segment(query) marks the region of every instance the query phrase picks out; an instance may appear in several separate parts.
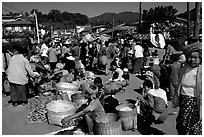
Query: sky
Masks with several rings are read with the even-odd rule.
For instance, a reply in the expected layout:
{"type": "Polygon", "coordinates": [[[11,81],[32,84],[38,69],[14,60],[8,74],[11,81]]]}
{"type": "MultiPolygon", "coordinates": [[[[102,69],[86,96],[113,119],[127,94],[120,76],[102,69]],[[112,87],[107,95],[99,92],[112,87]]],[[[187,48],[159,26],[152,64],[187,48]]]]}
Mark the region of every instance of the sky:
{"type": "MultiPolygon", "coordinates": [[[[139,12],[139,2],[142,2],[142,10],[144,9],[148,10],[155,7],[160,6],[172,6],[176,9],[178,10],[177,14],[185,12],[187,10],[187,6],[186,1],[169,2],[161,2],[163,1],[156,2],[136,1],[137,0],[131,1],[127,0],[127,1],[120,0],[114,1],[115,0],[103,1],[81,1],[76,0],[74,1],[63,1],[59,0],[59,2],[53,1],[42,1],[44,0],[38,1],[25,1],[17,2],[13,0],[12,2],[3,0],[2,3],[2,10],[3,14],[5,14],[9,11],[13,12],[17,12],[21,11],[30,13],[31,9],[36,9],[44,14],[48,14],[53,8],[62,12],[66,11],[69,13],[80,13],[88,16],[89,17],[93,17],[109,12],[117,13],[129,11],[134,12],[139,12]]],[[[190,9],[194,8],[195,6],[195,2],[188,1],[190,4],[190,9]]]]}

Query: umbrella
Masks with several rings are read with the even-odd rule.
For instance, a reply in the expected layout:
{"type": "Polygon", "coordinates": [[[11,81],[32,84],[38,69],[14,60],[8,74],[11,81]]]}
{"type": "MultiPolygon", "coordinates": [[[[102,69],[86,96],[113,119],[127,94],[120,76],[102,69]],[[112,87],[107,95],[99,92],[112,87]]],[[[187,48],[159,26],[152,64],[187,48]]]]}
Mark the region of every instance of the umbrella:
{"type": "Polygon", "coordinates": [[[110,40],[110,37],[103,35],[101,35],[100,38],[100,40],[104,41],[108,41],[109,38],[110,40]]]}
{"type": "Polygon", "coordinates": [[[94,38],[89,34],[88,34],[84,36],[82,40],[86,42],[90,41],[90,42],[94,41],[94,38]]]}

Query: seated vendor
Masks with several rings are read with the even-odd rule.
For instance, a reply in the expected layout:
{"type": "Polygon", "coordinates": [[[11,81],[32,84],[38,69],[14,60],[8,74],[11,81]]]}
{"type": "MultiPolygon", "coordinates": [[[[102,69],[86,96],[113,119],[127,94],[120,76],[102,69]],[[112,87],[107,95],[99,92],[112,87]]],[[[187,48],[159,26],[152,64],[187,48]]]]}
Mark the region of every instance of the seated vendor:
{"type": "Polygon", "coordinates": [[[125,76],[123,72],[123,70],[122,70],[119,68],[118,68],[116,63],[115,62],[111,62],[111,67],[113,71],[113,75],[112,76],[107,82],[106,80],[106,84],[115,83],[119,86],[118,89],[122,89],[120,88],[127,86],[127,82],[126,79],[129,78],[125,76]],[[124,75],[125,78],[123,78],[124,75]]]}
{"type": "Polygon", "coordinates": [[[85,74],[85,69],[83,63],[82,65],[81,61],[79,61],[76,66],[75,69],[75,80],[79,80],[79,81],[83,79],[85,76],[84,72],[85,74]]]}
{"type": "Polygon", "coordinates": [[[153,89],[153,83],[149,80],[145,80],[143,84],[144,92],[145,92],[144,96],[140,99],[140,108],[142,117],[145,118],[146,122],[151,122],[149,123],[150,125],[153,121],[156,125],[156,123],[162,123],[167,119],[168,115],[168,111],[167,109],[168,105],[166,93],[163,89],[153,89]]]}
{"type": "Polygon", "coordinates": [[[95,84],[98,88],[98,91],[96,95],[97,97],[98,98],[99,98],[103,106],[106,113],[117,113],[117,110],[115,109],[117,105],[118,106],[119,105],[119,101],[112,95],[107,92],[107,88],[103,85],[102,80],[100,77],[96,77],[94,80],[94,86],[95,84]]]}
{"type": "Polygon", "coordinates": [[[122,79],[123,77],[126,82],[126,85],[129,85],[130,76],[129,71],[127,68],[124,68],[123,71],[122,79]]]}
{"type": "Polygon", "coordinates": [[[94,129],[93,125],[94,125],[95,118],[101,114],[104,114],[105,112],[103,107],[99,99],[97,98],[96,97],[96,93],[94,92],[87,93],[89,92],[85,93],[89,96],[86,97],[88,97],[88,101],[86,103],[86,107],[82,110],[78,112],[73,115],[63,118],[61,122],[62,122],[63,125],[69,124],[69,121],[70,123],[72,119],[81,117],[85,117],[88,129],[88,134],[93,134],[94,129]]]}
{"type": "MultiPolygon", "coordinates": [[[[118,73],[118,78],[114,79],[114,81],[119,81],[123,79],[122,77],[123,75],[123,70],[118,67],[116,62],[114,61],[112,61],[110,65],[112,72],[113,70],[113,76],[114,74],[114,73],[118,73]]],[[[111,79],[110,78],[110,80],[111,80],[111,79]]]]}

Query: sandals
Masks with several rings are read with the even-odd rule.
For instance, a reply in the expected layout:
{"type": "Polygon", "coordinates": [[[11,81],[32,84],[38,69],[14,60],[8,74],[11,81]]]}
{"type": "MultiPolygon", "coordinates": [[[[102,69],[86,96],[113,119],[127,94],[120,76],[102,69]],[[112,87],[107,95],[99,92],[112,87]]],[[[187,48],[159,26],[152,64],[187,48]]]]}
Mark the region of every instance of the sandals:
{"type": "Polygon", "coordinates": [[[13,102],[12,105],[14,107],[18,106],[18,103],[17,102],[13,102]]]}

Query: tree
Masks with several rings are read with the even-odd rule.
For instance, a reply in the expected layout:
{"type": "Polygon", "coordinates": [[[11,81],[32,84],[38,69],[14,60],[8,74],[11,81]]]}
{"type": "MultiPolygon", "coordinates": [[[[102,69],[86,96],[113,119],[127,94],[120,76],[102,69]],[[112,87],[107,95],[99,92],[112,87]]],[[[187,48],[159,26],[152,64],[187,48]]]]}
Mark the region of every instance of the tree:
{"type": "Polygon", "coordinates": [[[48,19],[51,19],[53,23],[54,22],[62,22],[62,20],[61,11],[53,9],[48,13],[48,19]]]}
{"type": "Polygon", "coordinates": [[[160,24],[164,23],[166,21],[170,21],[168,22],[172,23],[174,22],[176,18],[175,14],[177,13],[177,10],[172,7],[174,6],[157,6],[159,7],[151,8],[148,10],[143,10],[143,14],[142,19],[145,23],[145,25],[142,25],[147,29],[149,29],[150,25],[151,24],[156,22],[160,24]]]}
{"type": "Polygon", "coordinates": [[[52,25],[54,29],[58,29],[71,28],[75,27],[77,25],[84,25],[88,23],[88,17],[79,13],[69,13],[65,11],[61,13],[61,11],[54,9],[51,10],[48,14],[44,14],[36,9],[32,9],[30,13],[33,14],[35,10],[36,15],[37,13],[39,23],[45,26],[50,27],[52,25]]]}

